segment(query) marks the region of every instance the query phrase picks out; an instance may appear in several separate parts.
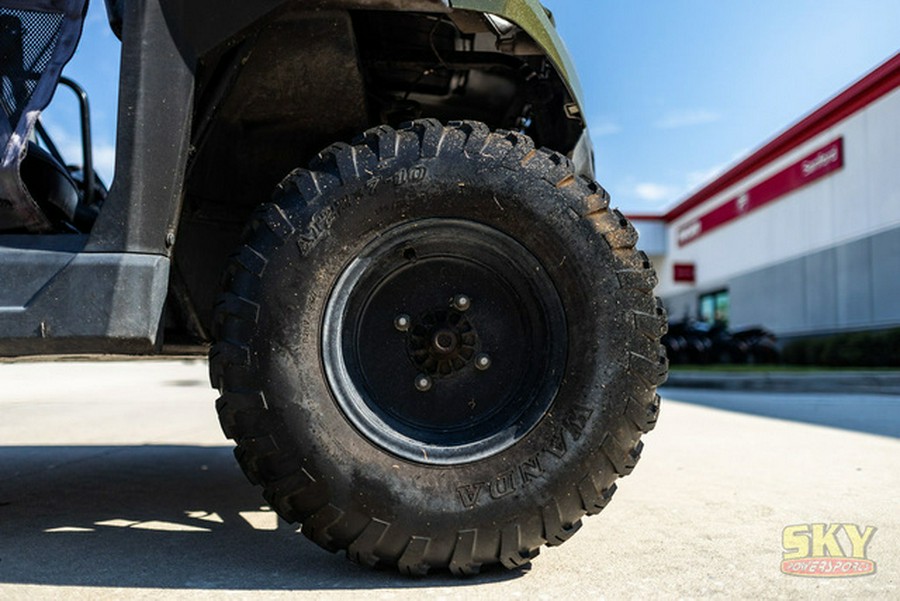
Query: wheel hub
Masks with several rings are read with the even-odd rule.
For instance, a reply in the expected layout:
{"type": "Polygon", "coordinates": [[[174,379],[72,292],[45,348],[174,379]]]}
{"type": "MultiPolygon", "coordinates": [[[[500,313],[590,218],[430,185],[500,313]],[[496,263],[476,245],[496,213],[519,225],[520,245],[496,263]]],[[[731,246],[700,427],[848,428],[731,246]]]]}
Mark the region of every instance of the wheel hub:
{"type": "Polygon", "coordinates": [[[426,312],[420,319],[414,321],[414,325],[409,332],[407,342],[409,358],[419,371],[435,378],[445,378],[466,368],[480,348],[480,340],[474,327],[466,317],[455,309],[439,309],[426,312]]]}
{"type": "Polygon", "coordinates": [[[336,402],[354,426],[372,442],[397,455],[421,462],[444,464],[472,461],[507,448],[536,425],[552,403],[564,371],[567,334],[563,309],[556,289],[536,258],[518,242],[495,229],[469,221],[430,218],[401,225],[381,234],[346,268],[332,292],[325,313],[322,344],[323,364],[336,402]]]}

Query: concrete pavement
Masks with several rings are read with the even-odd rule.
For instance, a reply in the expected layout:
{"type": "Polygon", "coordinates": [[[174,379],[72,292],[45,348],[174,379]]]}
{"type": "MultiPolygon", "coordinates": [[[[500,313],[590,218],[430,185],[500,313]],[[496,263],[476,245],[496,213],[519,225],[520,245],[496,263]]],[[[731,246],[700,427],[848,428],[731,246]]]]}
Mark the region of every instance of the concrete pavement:
{"type": "Polygon", "coordinates": [[[900,395],[820,392],[753,391],[671,387],[667,384],[660,392],[665,398],[703,406],[756,415],[796,421],[900,438],[900,395]]]}
{"type": "Polygon", "coordinates": [[[633,476],[623,479],[611,504],[601,515],[586,519],[582,530],[560,548],[544,549],[528,571],[495,571],[465,580],[440,575],[414,580],[388,572],[370,572],[315,547],[263,507],[258,491],[242,477],[216,424],[203,362],[0,363],[0,599],[69,598],[254,598],[291,597],[399,599],[428,597],[437,599],[694,598],[897,598],[900,569],[900,439],[745,414],[670,401],[664,404],[657,429],[646,436],[644,454],[633,476]],[[875,575],[837,579],[803,578],[780,574],[784,526],[819,522],[876,526],[866,555],[878,565],[875,575]]]}
{"type": "Polygon", "coordinates": [[[677,367],[670,372],[667,384],[667,388],[684,388],[766,392],[866,394],[900,395],[900,369],[858,370],[812,369],[808,371],[773,371],[708,370],[677,367]]]}

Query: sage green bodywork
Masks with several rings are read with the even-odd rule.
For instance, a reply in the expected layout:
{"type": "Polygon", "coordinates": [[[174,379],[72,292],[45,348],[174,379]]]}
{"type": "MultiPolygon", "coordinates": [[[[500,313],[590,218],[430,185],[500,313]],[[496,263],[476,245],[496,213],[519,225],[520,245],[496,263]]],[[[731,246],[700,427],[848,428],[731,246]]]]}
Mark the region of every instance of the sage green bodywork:
{"type": "Polygon", "coordinates": [[[452,8],[477,11],[494,14],[512,22],[524,30],[543,49],[554,65],[565,82],[582,113],[584,105],[582,89],[571,57],[548,14],[538,0],[449,0],[452,8]]]}

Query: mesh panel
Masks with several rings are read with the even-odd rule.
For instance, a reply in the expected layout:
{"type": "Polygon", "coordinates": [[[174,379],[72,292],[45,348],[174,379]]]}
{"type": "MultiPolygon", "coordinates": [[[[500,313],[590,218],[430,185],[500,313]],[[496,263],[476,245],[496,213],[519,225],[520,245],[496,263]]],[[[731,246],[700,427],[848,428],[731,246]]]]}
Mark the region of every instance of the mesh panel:
{"type": "Polygon", "coordinates": [[[39,82],[41,76],[52,58],[58,42],[63,18],[63,13],[4,8],[0,8],[0,103],[14,128],[39,82]]]}

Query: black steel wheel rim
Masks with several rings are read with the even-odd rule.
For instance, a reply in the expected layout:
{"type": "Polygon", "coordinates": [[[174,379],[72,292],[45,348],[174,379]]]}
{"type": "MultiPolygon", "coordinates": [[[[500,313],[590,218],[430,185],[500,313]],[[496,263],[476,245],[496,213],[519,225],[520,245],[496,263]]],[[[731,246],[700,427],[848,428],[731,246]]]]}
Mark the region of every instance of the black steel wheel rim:
{"type": "Polygon", "coordinates": [[[514,444],[543,419],[558,391],[566,361],[567,331],[563,307],[557,290],[538,259],[520,243],[497,229],[471,221],[452,219],[422,219],[394,227],[371,241],[343,271],[327,302],[322,333],[322,357],[328,383],[335,400],[346,417],[366,439],[398,456],[424,464],[459,464],[488,457],[514,444]]]}

